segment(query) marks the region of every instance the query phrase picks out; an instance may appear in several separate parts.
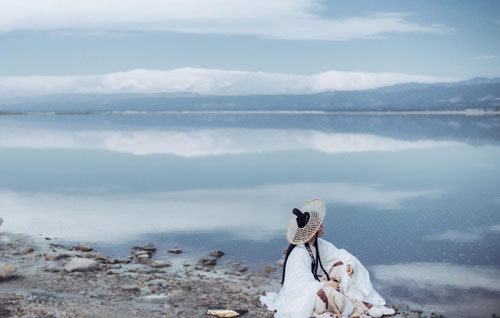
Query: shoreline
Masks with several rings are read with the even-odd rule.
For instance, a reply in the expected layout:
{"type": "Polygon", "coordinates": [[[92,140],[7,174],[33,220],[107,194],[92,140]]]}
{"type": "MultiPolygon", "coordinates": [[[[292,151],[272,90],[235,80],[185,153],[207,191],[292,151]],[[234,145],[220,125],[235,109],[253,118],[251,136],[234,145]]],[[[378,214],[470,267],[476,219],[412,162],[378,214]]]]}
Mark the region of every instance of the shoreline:
{"type": "Polygon", "coordinates": [[[0,280],[0,317],[177,317],[198,317],[207,316],[207,310],[218,309],[240,310],[248,313],[247,317],[272,317],[273,313],[260,303],[259,298],[264,292],[279,286],[269,278],[272,271],[269,267],[268,272],[251,272],[241,261],[230,264],[217,264],[217,256],[202,255],[197,262],[174,254],[168,258],[156,259],[144,256],[155,253],[140,247],[135,249],[135,256],[116,259],[104,256],[95,251],[87,249],[85,244],[68,247],[19,234],[0,233],[0,249],[1,263],[16,267],[16,271],[8,278],[0,280]],[[75,259],[88,260],[87,268],[72,269],[67,265],[75,259]]]}
{"type": "MultiPolygon", "coordinates": [[[[131,247],[131,256],[116,258],[102,255],[90,246],[80,243],[73,246],[64,246],[53,242],[48,238],[35,238],[27,235],[0,232],[0,317],[134,317],[216,317],[207,314],[207,310],[235,310],[245,317],[271,318],[275,315],[260,302],[259,297],[270,291],[276,291],[280,288],[276,264],[267,266],[263,271],[250,270],[243,260],[236,262],[217,262],[225,257],[221,251],[215,251],[207,255],[200,255],[199,259],[184,257],[181,250],[171,250],[167,257],[155,258],[156,250],[154,244],[149,243],[141,247],[131,247]],[[2,277],[2,268],[5,264],[15,267],[15,271],[8,278],[2,277]],[[89,261],[78,268],[70,266],[75,259],[89,261]]],[[[405,306],[399,308],[394,318],[413,318],[426,317],[423,311],[405,306]]],[[[431,313],[428,317],[439,318],[445,317],[431,313]]]]}

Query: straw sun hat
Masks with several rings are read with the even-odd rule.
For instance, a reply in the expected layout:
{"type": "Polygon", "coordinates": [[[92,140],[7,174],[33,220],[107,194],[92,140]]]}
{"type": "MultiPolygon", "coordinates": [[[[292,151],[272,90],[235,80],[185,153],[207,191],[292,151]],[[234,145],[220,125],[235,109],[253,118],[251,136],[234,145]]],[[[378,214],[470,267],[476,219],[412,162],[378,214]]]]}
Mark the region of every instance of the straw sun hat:
{"type": "Polygon", "coordinates": [[[293,211],[294,215],[290,221],[287,233],[287,239],[289,243],[297,245],[302,244],[309,241],[316,233],[320,227],[325,217],[326,206],[323,200],[318,199],[314,199],[307,202],[299,209],[294,209],[293,211]]]}

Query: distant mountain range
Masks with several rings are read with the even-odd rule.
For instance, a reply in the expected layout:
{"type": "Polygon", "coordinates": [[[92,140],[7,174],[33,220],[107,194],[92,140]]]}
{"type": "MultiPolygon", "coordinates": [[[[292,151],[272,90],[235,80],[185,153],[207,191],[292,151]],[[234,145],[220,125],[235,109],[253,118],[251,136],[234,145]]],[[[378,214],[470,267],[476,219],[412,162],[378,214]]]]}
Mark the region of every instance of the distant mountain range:
{"type": "Polygon", "coordinates": [[[358,91],[341,91],[299,95],[263,95],[229,96],[200,95],[187,93],[173,94],[121,94],[57,95],[8,99],[0,99],[0,112],[32,112],[36,111],[63,112],[96,112],[119,111],[199,111],[208,110],[212,111],[271,110],[313,110],[336,111],[340,110],[355,111],[410,110],[459,110],[472,108],[493,109],[500,109],[500,78],[474,78],[469,80],[452,83],[427,84],[415,83],[407,83],[375,89],[358,91]]]}

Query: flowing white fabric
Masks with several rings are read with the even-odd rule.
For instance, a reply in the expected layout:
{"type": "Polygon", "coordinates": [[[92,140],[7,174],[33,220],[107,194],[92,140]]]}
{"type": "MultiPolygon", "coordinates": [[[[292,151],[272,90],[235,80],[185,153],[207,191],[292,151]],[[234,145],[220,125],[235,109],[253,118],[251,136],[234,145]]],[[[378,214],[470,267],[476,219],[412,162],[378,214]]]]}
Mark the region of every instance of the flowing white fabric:
{"type": "MultiPolygon", "coordinates": [[[[309,254],[304,245],[297,245],[290,254],[286,266],[285,281],[279,293],[267,293],[266,296],[261,296],[260,300],[267,306],[269,310],[277,310],[275,318],[307,318],[312,316],[316,294],[325,283],[316,281],[311,271],[311,259],[309,254]]],[[[384,299],[374,290],[370,281],[369,274],[365,267],[360,263],[358,259],[343,249],[338,249],[331,243],[322,239],[318,239],[318,251],[325,269],[339,261],[343,263],[343,268],[340,289],[341,293],[351,298],[364,301],[377,306],[385,305],[384,299]],[[352,277],[347,274],[346,269],[347,265],[351,265],[354,271],[352,277]]],[[[321,269],[318,267],[318,274],[323,274],[321,269]]]]}

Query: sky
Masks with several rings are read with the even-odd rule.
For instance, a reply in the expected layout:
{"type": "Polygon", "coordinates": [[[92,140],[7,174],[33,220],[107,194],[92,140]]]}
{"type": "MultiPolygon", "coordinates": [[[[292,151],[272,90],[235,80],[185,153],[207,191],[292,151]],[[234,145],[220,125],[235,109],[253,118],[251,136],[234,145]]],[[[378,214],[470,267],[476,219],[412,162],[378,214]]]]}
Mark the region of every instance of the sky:
{"type": "Polygon", "coordinates": [[[477,77],[500,77],[500,1],[424,0],[415,1],[399,0],[355,0],[351,1],[321,0],[103,0],[0,0],[0,96],[67,93],[172,92],[186,91],[205,94],[233,94],[313,93],[324,91],[366,89],[406,82],[432,82],[455,81],[477,77]]]}

